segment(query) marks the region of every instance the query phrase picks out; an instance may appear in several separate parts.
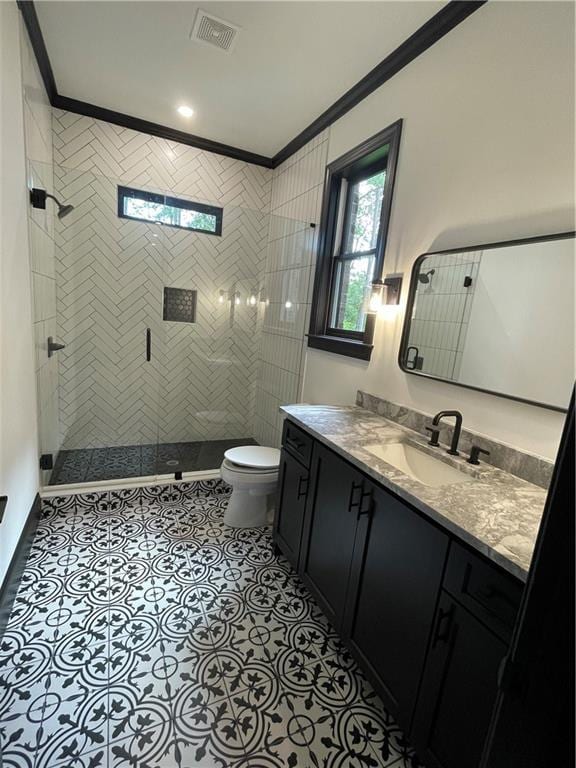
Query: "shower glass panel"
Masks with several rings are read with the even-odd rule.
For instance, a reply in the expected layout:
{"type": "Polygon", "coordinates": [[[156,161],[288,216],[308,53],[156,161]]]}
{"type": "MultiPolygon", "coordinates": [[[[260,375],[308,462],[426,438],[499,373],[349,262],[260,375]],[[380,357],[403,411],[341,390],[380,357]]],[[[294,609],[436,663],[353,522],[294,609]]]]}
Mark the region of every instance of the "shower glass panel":
{"type": "Polygon", "coordinates": [[[55,225],[56,281],[56,318],[58,341],[66,346],[58,354],[60,448],[51,477],[51,483],[91,482],[156,474],[160,372],[161,359],[152,352],[163,347],[162,290],[166,260],[165,242],[162,226],[118,218],[116,205],[117,185],[111,178],[55,166],[54,184],[57,197],[74,204],[74,211],[55,225]]]}
{"type": "MultiPolygon", "coordinates": [[[[38,374],[40,410],[41,453],[52,453],[55,468],[44,473],[44,485],[114,481],[218,469],[226,447],[258,441],[275,445],[279,404],[297,401],[302,345],[309,295],[313,232],[306,223],[224,203],[221,236],[118,217],[118,187],[127,181],[55,165],[38,184],[75,209],[60,221],[49,208],[41,214],[51,217],[54,249],[50,321],[36,323],[39,358],[46,356],[46,335],[65,346],[50,358],[50,369],[38,374]],[[42,397],[49,380],[50,398],[42,397]]],[[[179,192],[155,187],[151,192],[188,199],[179,192]]],[[[48,300],[35,288],[35,306],[48,300]]],[[[150,188],[130,178],[130,187],[150,188]]],[[[191,202],[211,202],[190,198],[191,202]]]]}

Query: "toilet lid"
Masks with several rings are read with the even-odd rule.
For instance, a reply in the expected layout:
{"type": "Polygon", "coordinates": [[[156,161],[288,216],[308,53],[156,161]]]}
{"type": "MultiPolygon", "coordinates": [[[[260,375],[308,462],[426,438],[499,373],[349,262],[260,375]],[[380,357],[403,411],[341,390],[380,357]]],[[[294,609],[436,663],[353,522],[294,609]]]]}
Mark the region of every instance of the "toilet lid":
{"type": "Polygon", "coordinates": [[[239,466],[263,469],[272,469],[278,467],[280,459],[280,450],[275,448],[258,446],[242,446],[229,449],[225,451],[224,455],[226,459],[239,466]]]}

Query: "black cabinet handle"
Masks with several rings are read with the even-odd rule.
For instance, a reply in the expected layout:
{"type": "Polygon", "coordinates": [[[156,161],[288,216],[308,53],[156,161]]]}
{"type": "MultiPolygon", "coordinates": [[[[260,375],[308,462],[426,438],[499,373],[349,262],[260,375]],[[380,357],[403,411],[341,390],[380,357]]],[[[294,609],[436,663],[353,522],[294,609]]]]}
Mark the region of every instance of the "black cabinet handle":
{"type": "Polygon", "coordinates": [[[361,503],[362,497],[363,484],[361,483],[352,482],[351,487],[348,506],[348,511],[351,511],[354,507],[359,507],[361,503]],[[360,495],[357,500],[354,500],[354,495],[356,491],[360,491],[360,495]]]}
{"type": "Polygon", "coordinates": [[[147,327],[146,332],[146,361],[149,362],[151,361],[151,329],[147,327]]]}
{"type": "Polygon", "coordinates": [[[6,496],[0,496],[0,522],[1,524],[3,518],[8,499],[8,497],[6,496]]]}
{"type": "Polygon", "coordinates": [[[371,515],[373,508],[373,493],[371,488],[370,490],[362,492],[360,499],[360,503],[357,514],[357,520],[359,520],[361,516],[366,515],[371,515]]]}
{"type": "Polygon", "coordinates": [[[454,609],[453,604],[449,609],[444,611],[439,607],[437,616],[438,615],[435,632],[432,644],[432,649],[440,642],[447,642],[450,636],[454,609]]]}
{"type": "Polygon", "coordinates": [[[299,452],[301,448],[305,447],[304,446],[304,443],[288,436],[286,438],[286,446],[291,448],[297,452],[299,452]]]}
{"type": "Polygon", "coordinates": [[[302,475],[299,479],[297,495],[298,500],[307,495],[308,485],[308,477],[302,475]]]}

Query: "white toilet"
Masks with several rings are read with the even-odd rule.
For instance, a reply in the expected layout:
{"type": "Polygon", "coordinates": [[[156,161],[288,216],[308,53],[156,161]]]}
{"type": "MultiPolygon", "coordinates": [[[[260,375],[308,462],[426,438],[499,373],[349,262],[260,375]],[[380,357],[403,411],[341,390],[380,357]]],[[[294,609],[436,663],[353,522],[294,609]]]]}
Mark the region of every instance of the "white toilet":
{"type": "Polygon", "coordinates": [[[273,513],[274,497],[278,476],[278,470],[280,458],[280,450],[268,447],[248,445],[229,449],[225,452],[221,470],[221,477],[233,490],[224,518],[225,524],[239,528],[264,526],[267,522],[268,514],[273,513]]]}

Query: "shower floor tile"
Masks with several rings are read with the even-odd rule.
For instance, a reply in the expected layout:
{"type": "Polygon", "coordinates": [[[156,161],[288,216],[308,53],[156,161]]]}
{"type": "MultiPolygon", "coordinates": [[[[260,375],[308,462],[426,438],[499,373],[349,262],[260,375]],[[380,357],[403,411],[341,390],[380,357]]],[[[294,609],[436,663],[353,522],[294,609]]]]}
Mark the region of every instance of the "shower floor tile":
{"type": "Polygon", "coordinates": [[[50,485],[100,481],[171,473],[209,470],[218,468],[222,462],[224,452],[230,448],[242,445],[257,445],[256,441],[249,437],[237,439],[226,440],[152,444],[90,449],[62,450],[58,454],[50,481],[50,485]]]}
{"type": "Polygon", "coordinates": [[[420,768],[415,753],[287,561],[274,553],[269,529],[230,529],[222,523],[230,489],[219,479],[132,490],[84,494],[71,497],[76,515],[60,516],[65,497],[45,500],[34,549],[49,549],[54,538],[68,538],[69,556],[48,579],[41,577],[37,556],[28,559],[15,605],[29,603],[26,623],[16,607],[0,645],[0,751],[6,766],[33,768],[391,768],[420,768]],[[75,543],[75,534],[96,527],[103,521],[107,529],[103,553],[99,536],[95,554],[76,559],[84,550],[75,543]],[[56,602],[51,596],[60,595],[58,635],[37,633],[47,620],[46,606],[56,602]],[[37,585],[41,600],[28,601],[28,592],[37,585]],[[119,585],[120,591],[93,588],[93,584],[119,585]],[[120,500],[130,512],[129,521],[118,509],[120,500]]]}

